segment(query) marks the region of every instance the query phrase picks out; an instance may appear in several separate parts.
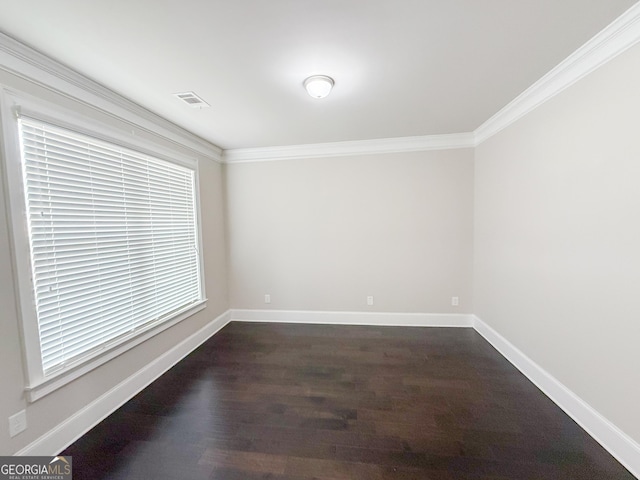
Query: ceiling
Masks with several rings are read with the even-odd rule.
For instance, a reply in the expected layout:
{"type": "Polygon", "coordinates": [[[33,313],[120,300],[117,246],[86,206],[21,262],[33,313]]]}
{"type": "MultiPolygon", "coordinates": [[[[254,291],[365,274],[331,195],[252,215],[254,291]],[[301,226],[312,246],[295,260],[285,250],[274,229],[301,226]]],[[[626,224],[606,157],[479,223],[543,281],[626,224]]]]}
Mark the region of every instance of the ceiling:
{"type": "Polygon", "coordinates": [[[224,149],[274,146],[471,132],[630,7],[636,0],[159,0],[97,1],[78,0],[0,0],[0,30],[224,149]],[[320,100],[309,97],[301,86],[304,79],[314,73],[333,76],[336,85],[329,97],[320,100]],[[175,99],[173,92],[193,91],[212,106],[196,110],[175,99]]]}

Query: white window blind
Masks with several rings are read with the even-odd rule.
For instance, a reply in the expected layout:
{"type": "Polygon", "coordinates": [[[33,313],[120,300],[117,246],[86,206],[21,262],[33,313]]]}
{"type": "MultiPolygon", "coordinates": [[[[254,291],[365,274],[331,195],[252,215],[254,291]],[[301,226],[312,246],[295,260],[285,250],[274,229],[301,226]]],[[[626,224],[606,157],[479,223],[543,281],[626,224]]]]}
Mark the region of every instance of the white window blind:
{"type": "Polygon", "coordinates": [[[33,278],[43,373],[48,376],[154,325],[170,318],[202,300],[196,207],[195,173],[192,169],[30,118],[23,117],[19,120],[33,278]]]}

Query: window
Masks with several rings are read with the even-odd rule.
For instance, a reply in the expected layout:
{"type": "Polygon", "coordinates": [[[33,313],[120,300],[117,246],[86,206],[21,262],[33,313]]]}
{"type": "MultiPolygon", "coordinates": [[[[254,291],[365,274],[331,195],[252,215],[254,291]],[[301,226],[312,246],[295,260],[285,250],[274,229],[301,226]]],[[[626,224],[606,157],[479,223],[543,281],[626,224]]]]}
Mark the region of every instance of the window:
{"type": "Polygon", "coordinates": [[[197,310],[204,302],[200,252],[197,201],[197,164],[169,161],[21,113],[17,121],[22,183],[23,216],[28,232],[30,279],[30,302],[25,302],[22,290],[22,317],[29,368],[29,398],[34,400],[154,334],[197,310]]]}

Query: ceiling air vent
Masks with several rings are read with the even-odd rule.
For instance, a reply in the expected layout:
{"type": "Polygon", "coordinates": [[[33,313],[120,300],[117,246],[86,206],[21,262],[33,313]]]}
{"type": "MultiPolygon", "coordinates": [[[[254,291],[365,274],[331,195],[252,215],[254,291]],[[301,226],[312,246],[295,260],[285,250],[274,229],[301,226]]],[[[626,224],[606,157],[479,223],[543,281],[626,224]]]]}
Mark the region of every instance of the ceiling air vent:
{"type": "Polygon", "coordinates": [[[201,108],[210,107],[210,105],[198,96],[193,92],[183,92],[181,93],[177,93],[173,94],[173,95],[187,104],[193,108],[201,108]]]}

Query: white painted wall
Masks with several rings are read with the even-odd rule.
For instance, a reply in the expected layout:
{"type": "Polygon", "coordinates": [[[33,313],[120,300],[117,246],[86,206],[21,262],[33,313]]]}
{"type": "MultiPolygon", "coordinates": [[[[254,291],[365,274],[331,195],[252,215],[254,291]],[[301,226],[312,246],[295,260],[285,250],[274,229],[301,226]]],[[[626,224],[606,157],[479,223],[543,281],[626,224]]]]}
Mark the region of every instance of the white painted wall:
{"type": "MultiPolygon", "coordinates": [[[[203,207],[202,228],[204,251],[205,273],[208,301],[207,308],[58,390],[33,403],[27,403],[24,396],[25,374],[22,358],[12,261],[9,240],[10,236],[7,213],[4,171],[4,162],[0,162],[0,366],[0,455],[14,454],[47,432],[176,345],[228,309],[226,259],[223,214],[222,179],[222,166],[210,160],[200,160],[201,203],[203,207]],[[7,417],[26,408],[28,429],[12,439],[9,435],[7,417]]],[[[130,132],[132,127],[99,112],[92,108],[54,94],[31,83],[0,70],[0,83],[76,111],[130,132]]],[[[165,142],[152,134],[139,131],[138,134],[175,149],[176,145],[165,142]]],[[[184,152],[193,158],[193,151],[184,152]]],[[[50,455],[53,452],[35,452],[50,455]]]]}
{"type": "Polygon", "coordinates": [[[475,184],[474,313],[636,441],[640,442],[640,190],[640,46],[635,46],[477,147],[475,154],[475,184]]]}
{"type": "MultiPolygon", "coordinates": [[[[4,177],[0,183],[0,339],[0,421],[26,407],[29,430],[10,440],[7,428],[0,428],[0,455],[18,451],[145,366],[229,308],[248,309],[446,313],[474,313],[636,441],[640,443],[640,347],[640,306],[637,299],[640,288],[640,145],[637,138],[640,121],[640,48],[636,46],[474,149],[465,149],[226,165],[202,161],[200,175],[206,281],[209,308],[31,405],[24,402],[24,379],[5,203],[4,177]],[[452,295],[460,296],[460,307],[450,306],[452,295]],[[366,306],[367,294],[375,297],[374,307],[366,306]],[[272,304],[264,304],[265,293],[271,294],[272,304]]],[[[59,97],[22,79],[0,71],[0,82],[125,129],[131,127],[67,98],[59,97]]]]}
{"type": "Polygon", "coordinates": [[[312,310],[443,313],[472,313],[471,294],[473,191],[473,152],[470,148],[439,151],[235,164],[226,165],[230,258],[230,283],[231,303],[234,308],[312,310]],[[460,297],[460,306],[452,307],[450,298],[455,295],[460,297]],[[374,306],[368,307],[365,298],[374,295],[374,306]],[[265,306],[263,294],[270,294],[272,303],[265,306]]]}

